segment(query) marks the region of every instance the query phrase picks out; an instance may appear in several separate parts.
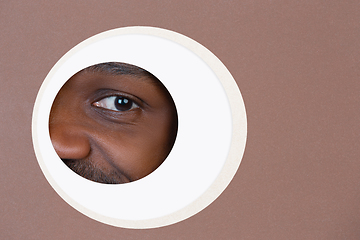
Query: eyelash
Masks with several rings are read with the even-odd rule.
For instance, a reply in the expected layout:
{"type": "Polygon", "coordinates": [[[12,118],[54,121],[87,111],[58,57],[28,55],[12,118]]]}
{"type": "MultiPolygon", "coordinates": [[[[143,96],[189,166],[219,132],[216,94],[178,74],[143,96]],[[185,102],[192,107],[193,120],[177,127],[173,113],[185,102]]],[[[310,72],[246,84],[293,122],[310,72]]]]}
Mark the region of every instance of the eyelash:
{"type": "Polygon", "coordinates": [[[137,104],[131,99],[127,97],[123,96],[114,95],[112,96],[105,97],[91,104],[93,105],[93,106],[110,110],[112,111],[121,112],[129,111],[141,107],[137,104]]]}

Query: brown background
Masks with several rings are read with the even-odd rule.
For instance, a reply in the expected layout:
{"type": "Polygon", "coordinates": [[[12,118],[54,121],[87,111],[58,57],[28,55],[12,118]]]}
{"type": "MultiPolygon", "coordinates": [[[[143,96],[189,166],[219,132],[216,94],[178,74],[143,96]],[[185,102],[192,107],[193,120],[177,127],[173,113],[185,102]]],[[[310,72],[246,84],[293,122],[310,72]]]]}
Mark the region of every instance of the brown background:
{"type": "MultiPolygon", "coordinates": [[[[360,239],[360,148],[359,144],[360,94],[360,1],[354,1],[175,1],[12,1],[0,0],[0,100],[1,159],[0,164],[0,239],[360,239]],[[95,34],[114,28],[136,25],[161,27],[184,34],[201,43],[220,58],[234,76],[243,95],[248,115],[248,139],[244,157],[239,170],[230,185],[218,199],[203,211],[187,220],[170,226],[147,230],[136,230],[117,228],[94,221],[79,213],[62,200],[50,186],[41,172],[34,154],[31,138],[31,116],[37,92],[46,75],[61,56],[78,43],[95,34]]],[[[205,101],[200,104],[212,104],[205,101]]]]}

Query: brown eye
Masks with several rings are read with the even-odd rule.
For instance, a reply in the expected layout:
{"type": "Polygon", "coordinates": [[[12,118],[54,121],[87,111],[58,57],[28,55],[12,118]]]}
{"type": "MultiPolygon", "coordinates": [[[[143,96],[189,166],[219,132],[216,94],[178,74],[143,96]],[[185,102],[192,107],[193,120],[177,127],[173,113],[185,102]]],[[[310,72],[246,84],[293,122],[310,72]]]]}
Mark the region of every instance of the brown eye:
{"type": "Polygon", "coordinates": [[[109,110],[118,111],[126,111],[131,110],[135,108],[139,108],[139,106],[130,99],[126,97],[120,96],[109,96],[111,97],[106,97],[92,104],[94,105],[94,106],[107,109],[109,110]]]}

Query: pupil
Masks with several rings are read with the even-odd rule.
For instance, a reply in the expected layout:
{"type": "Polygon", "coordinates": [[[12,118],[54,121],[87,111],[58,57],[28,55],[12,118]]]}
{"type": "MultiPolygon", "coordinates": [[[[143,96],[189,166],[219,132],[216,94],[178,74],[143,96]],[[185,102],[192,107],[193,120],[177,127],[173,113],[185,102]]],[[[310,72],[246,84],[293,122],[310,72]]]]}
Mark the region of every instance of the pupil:
{"type": "Polygon", "coordinates": [[[121,111],[125,111],[131,109],[132,105],[132,101],[126,98],[122,97],[118,96],[120,97],[116,97],[115,102],[115,106],[117,110],[121,111]]]}

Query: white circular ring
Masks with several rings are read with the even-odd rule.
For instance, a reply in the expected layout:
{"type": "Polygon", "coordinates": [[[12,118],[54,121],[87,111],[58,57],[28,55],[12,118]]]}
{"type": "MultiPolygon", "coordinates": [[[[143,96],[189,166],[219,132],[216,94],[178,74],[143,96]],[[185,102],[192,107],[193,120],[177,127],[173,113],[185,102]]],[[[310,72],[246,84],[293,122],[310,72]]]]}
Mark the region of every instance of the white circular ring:
{"type": "Polygon", "coordinates": [[[247,127],[245,107],[239,89],[230,73],[217,57],[204,47],[190,38],[168,30],[150,27],[126,27],[103,32],[84,41],[73,48],[58,61],[46,77],[39,91],[33,111],[32,130],[34,148],[40,166],[46,178],[58,194],[69,204],[82,213],[98,221],[115,226],[130,228],[153,228],[172,224],[190,217],[203,209],[216,199],[227,186],[237,171],[245,149],[247,127]],[[66,81],[77,72],[89,66],[103,62],[124,62],[144,68],[159,78],[173,97],[178,112],[179,122],[177,139],[171,152],[163,164],[152,173],[140,180],[126,184],[101,184],[84,179],[65,166],[57,155],[51,143],[48,126],[50,109],[57,93],[66,81]]]}

